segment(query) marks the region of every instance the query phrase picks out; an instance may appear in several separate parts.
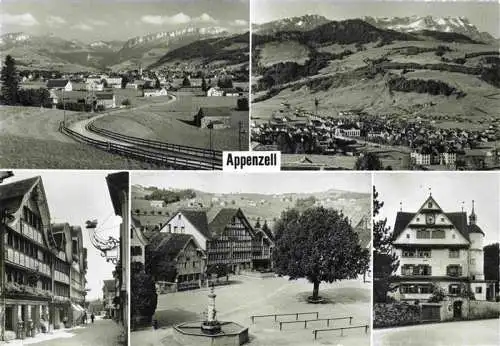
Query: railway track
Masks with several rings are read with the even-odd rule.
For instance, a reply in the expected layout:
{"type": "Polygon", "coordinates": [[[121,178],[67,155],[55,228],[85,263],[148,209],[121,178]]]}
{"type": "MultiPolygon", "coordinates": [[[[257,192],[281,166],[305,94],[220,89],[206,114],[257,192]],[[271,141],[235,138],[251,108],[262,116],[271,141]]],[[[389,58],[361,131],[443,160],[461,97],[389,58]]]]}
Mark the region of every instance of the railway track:
{"type": "Polygon", "coordinates": [[[61,122],[60,127],[60,131],[78,141],[86,143],[99,149],[124,156],[141,161],[154,163],[164,167],[175,169],[218,170],[222,170],[222,152],[218,151],[191,147],[172,144],[125,135],[96,127],[91,120],[85,127],[87,131],[112,140],[108,141],[87,137],[67,127],[61,122]],[[116,143],[120,142],[124,144],[116,143]]]}

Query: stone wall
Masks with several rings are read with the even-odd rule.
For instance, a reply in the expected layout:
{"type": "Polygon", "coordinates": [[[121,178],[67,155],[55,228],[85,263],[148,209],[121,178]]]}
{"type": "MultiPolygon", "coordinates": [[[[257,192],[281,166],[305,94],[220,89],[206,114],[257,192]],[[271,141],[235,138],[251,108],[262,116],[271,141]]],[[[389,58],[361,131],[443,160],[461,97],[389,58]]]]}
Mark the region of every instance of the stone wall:
{"type": "Polygon", "coordinates": [[[500,315],[500,302],[478,301],[470,301],[469,306],[469,319],[498,318],[500,315]]]}
{"type": "Polygon", "coordinates": [[[420,323],[420,306],[411,304],[395,302],[396,303],[375,303],[373,310],[373,328],[379,328],[395,326],[400,326],[416,324],[420,323]]]}

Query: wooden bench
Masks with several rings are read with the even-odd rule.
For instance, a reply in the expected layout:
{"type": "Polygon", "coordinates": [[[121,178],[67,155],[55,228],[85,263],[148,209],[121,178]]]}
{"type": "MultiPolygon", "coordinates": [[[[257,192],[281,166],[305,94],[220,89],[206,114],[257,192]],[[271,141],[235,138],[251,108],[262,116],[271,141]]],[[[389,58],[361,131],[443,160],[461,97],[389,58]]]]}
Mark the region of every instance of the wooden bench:
{"type": "Polygon", "coordinates": [[[321,321],[327,321],[327,326],[331,325],[330,324],[330,321],[338,320],[349,319],[349,323],[351,326],[353,317],[349,316],[345,317],[325,318],[308,319],[306,320],[286,321],[280,321],[280,330],[282,330],[282,325],[288,323],[304,323],[304,328],[307,328],[307,324],[308,322],[321,321]]]}
{"type": "Polygon", "coordinates": [[[317,339],[317,335],[319,332],[330,331],[335,331],[339,330],[341,331],[341,335],[339,336],[343,336],[343,330],[348,329],[365,328],[365,335],[368,331],[369,326],[367,325],[361,325],[359,326],[353,326],[336,328],[322,329],[317,329],[313,330],[314,337],[315,341],[317,339]]]}
{"type": "Polygon", "coordinates": [[[252,315],[251,318],[253,324],[255,320],[255,318],[274,317],[274,321],[277,321],[277,317],[280,316],[296,316],[296,321],[300,315],[315,314],[317,319],[319,316],[319,312],[299,312],[295,313],[291,313],[277,314],[257,315],[252,315]]]}

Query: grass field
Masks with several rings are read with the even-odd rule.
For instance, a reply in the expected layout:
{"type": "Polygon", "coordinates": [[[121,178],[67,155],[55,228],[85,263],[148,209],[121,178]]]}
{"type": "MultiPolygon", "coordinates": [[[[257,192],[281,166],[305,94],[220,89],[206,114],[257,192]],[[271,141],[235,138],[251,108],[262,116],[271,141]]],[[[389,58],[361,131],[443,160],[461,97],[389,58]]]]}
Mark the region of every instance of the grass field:
{"type": "Polygon", "coordinates": [[[17,136],[6,134],[0,135],[0,167],[5,168],[9,168],[38,169],[42,168],[53,169],[159,169],[159,167],[150,164],[128,159],[124,157],[108,153],[84,144],[78,143],[17,136]]]}
{"type": "MultiPolygon", "coordinates": [[[[232,97],[207,97],[179,96],[176,101],[169,104],[158,105],[152,104],[147,107],[117,112],[111,116],[104,117],[96,121],[96,126],[128,135],[182,145],[206,148],[210,148],[210,129],[202,129],[190,124],[200,107],[235,107],[237,99],[232,97]]],[[[241,122],[241,129],[245,131],[241,136],[242,150],[248,150],[248,112],[233,110],[231,118],[231,129],[212,130],[212,148],[220,150],[239,150],[239,133],[238,123],[241,122]]]]}
{"type": "MultiPolygon", "coordinates": [[[[319,113],[323,115],[336,116],[340,110],[359,109],[375,115],[396,114],[403,116],[419,116],[424,119],[447,118],[442,121],[438,120],[435,125],[444,128],[466,128],[483,129],[488,127],[494,119],[500,119],[500,97],[498,97],[498,88],[481,80],[477,76],[434,70],[418,70],[406,73],[405,78],[433,79],[443,81],[467,93],[465,97],[458,99],[453,95],[448,97],[440,95],[435,96],[425,93],[407,92],[395,92],[391,95],[386,85],[387,75],[378,74],[374,79],[362,78],[351,80],[338,86],[316,92],[311,90],[306,86],[292,89],[292,84],[304,83],[305,79],[282,87],[286,88],[270,99],[252,104],[252,120],[257,124],[268,121],[274,111],[280,109],[282,103],[289,103],[292,108],[298,107],[311,111],[315,111],[314,100],[319,99],[319,113]]],[[[337,53],[348,48],[355,53],[340,60],[333,60],[315,76],[308,77],[308,81],[327,76],[333,77],[339,73],[347,74],[355,69],[367,66],[367,59],[378,59],[385,56],[390,60],[422,63],[441,63],[440,57],[431,52],[424,52],[414,55],[405,55],[405,47],[435,48],[439,45],[447,45],[454,51],[444,54],[449,58],[462,56],[467,53],[492,51],[496,48],[490,45],[445,43],[437,41],[413,41],[397,42],[381,47],[365,45],[366,50],[358,52],[350,46],[334,44],[317,49],[321,51],[337,53]]],[[[471,66],[478,58],[470,58],[465,65],[471,66]]],[[[284,49],[282,61],[286,61],[289,49],[284,49]]],[[[274,56],[280,57],[279,50],[274,56]]],[[[387,71],[397,73],[401,71],[387,71]]]]}
{"type": "MultiPolygon", "coordinates": [[[[233,285],[215,288],[217,316],[220,321],[233,321],[249,328],[251,346],[296,346],[325,345],[362,346],[370,344],[370,332],[366,335],[364,329],[347,330],[342,337],[339,331],[320,334],[317,341],[313,340],[312,329],[326,327],[324,322],[313,322],[306,330],[302,324],[290,324],[285,326],[283,331],[279,331],[279,325],[272,318],[256,319],[252,325],[250,315],[318,311],[320,317],[353,317],[352,325],[370,325],[370,293],[371,285],[357,280],[344,281],[332,284],[320,284],[320,294],[327,301],[323,304],[308,304],[305,299],[312,294],[312,285],[305,280],[288,281],[284,278],[272,278],[262,279],[239,276],[231,278],[237,282],[233,285]]],[[[207,305],[207,289],[160,295],[156,312],[154,318],[158,319],[161,329],[154,331],[148,329],[131,333],[131,344],[180,346],[172,338],[172,326],[182,322],[199,320],[207,305]]],[[[350,322],[343,320],[331,323],[330,327],[338,327],[347,326],[350,322]]],[[[278,321],[293,320],[296,316],[279,318],[278,321]]]]}
{"type": "Polygon", "coordinates": [[[263,66],[271,66],[277,63],[282,62],[295,62],[300,65],[305,64],[309,57],[310,51],[308,47],[299,43],[295,41],[287,41],[285,42],[278,42],[268,43],[263,46],[260,52],[260,59],[259,63],[263,66]]]}

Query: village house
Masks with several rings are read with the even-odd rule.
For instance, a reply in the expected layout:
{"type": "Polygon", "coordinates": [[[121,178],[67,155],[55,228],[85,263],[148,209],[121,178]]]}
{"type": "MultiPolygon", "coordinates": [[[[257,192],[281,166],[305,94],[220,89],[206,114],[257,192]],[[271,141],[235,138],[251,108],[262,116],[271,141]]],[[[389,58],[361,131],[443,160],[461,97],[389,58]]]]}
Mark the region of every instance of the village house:
{"type": "Polygon", "coordinates": [[[155,282],[158,284],[162,282],[174,283],[174,290],[182,290],[202,287],[205,281],[206,263],[206,258],[205,253],[192,235],[188,234],[172,233],[157,233],[154,237],[154,244],[149,244],[148,250],[162,255],[162,260],[173,263],[175,267],[175,271],[165,272],[154,277],[155,282]]]}
{"type": "Polygon", "coordinates": [[[131,259],[131,263],[140,262],[144,267],[145,263],[145,248],[148,242],[143,233],[143,228],[140,222],[137,217],[131,216],[132,223],[131,230],[131,239],[130,244],[131,248],[130,251],[131,259]]]}
{"type": "Polygon", "coordinates": [[[95,95],[96,98],[96,102],[97,106],[102,106],[106,109],[112,108],[116,108],[116,99],[114,93],[100,93],[95,95]]]}
{"type": "Polygon", "coordinates": [[[122,81],[122,77],[109,77],[105,78],[108,87],[113,88],[121,88],[122,81]]]}
{"type": "Polygon", "coordinates": [[[0,222],[0,226],[4,233],[3,245],[4,251],[0,255],[0,264],[4,271],[5,281],[0,282],[0,288],[4,295],[4,302],[0,307],[0,311],[5,317],[5,324],[0,324],[0,335],[4,335],[4,341],[27,336],[34,336],[38,333],[46,333],[51,330],[80,323],[86,280],[86,251],[81,242],[81,228],[66,225],[50,225],[50,214],[41,177],[35,177],[6,184],[0,185],[0,222]]]}
{"type": "Polygon", "coordinates": [[[57,90],[72,91],[73,87],[72,82],[66,79],[51,79],[47,81],[47,89],[52,90],[57,90]]]}
{"type": "Polygon", "coordinates": [[[218,96],[224,96],[224,92],[221,88],[217,87],[212,87],[207,90],[207,97],[218,96]]]}
{"type": "Polygon", "coordinates": [[[164,88],[160,88],[162,89],[145,89],[144,92],[144,97],[154,97],[163,96],[167,96],[167,90],[164,88]]]}
{"type": "Polygon", "coordinates": [[[103,289],[102,287],[103,295],[103,304],[107,315],[111,318],[116,318],[117,312],[115,306],[115,302],[117,295],[117,290],[115,286],[115,280],[104,280],[103,283],[103,289]]]}
{"type": "Polygon", "coordinates": [[[231,111],[229,107],[202,107],[195,116],[195,124],[202,128],[207,128],[211,126],[215,129],[222,129],[231,127],[231,111]]]}
{"type": "Polygon", "coordinates": [[[222,88],[223,94],[224,96],[231,97],[237,97],[241,95],[243,93],[241,93],[237,90],[233,88],[222,88]]]}
{"type": "Polygon", "coordinates": [[[467,308],[471,295],[477,301],[494,299],[496,293],[494,282],[485,281],[483,263],[483,242],[485,234],[478,224],[473,201],[471,213],[468,217],[466,211],[452,212],[445,212],[430,194],[417,212],[407,212],[399,211],[396,216],[393,234],[393,252],[399,260],[399,265],[394,275],[399,288],[392,294],[396,300],[413,302],[418,301],[422,303],[422,314],[430,319],[450,319],[467,317],[467,308]],[[440,304],[426,304],[435,289],[441,289],[447,298],[440,304]]]}
{"type": "Polygon", "coordinates": [[[104,84],[99,82],[95,83],[86,83],[86,90],[89,91],[103,91],[104,89],[104,84]]]}
{"type": "Polygon", "coordinates": [[[274,244],[270,235],[260,230],[255,230],[250,224],[241,209],[224,208],[218,211],[209,221],[206,211],[196,210],[180,210],[161,228],[160,232],[192,235],[207,255],[207,270],[211,270],[218,265],[228,267],[231,272],[238,273],[243,270],[250,270],[256,266],[261,266],[266,263],[270,266],[271,258],[271,248],[274,244]]]}

